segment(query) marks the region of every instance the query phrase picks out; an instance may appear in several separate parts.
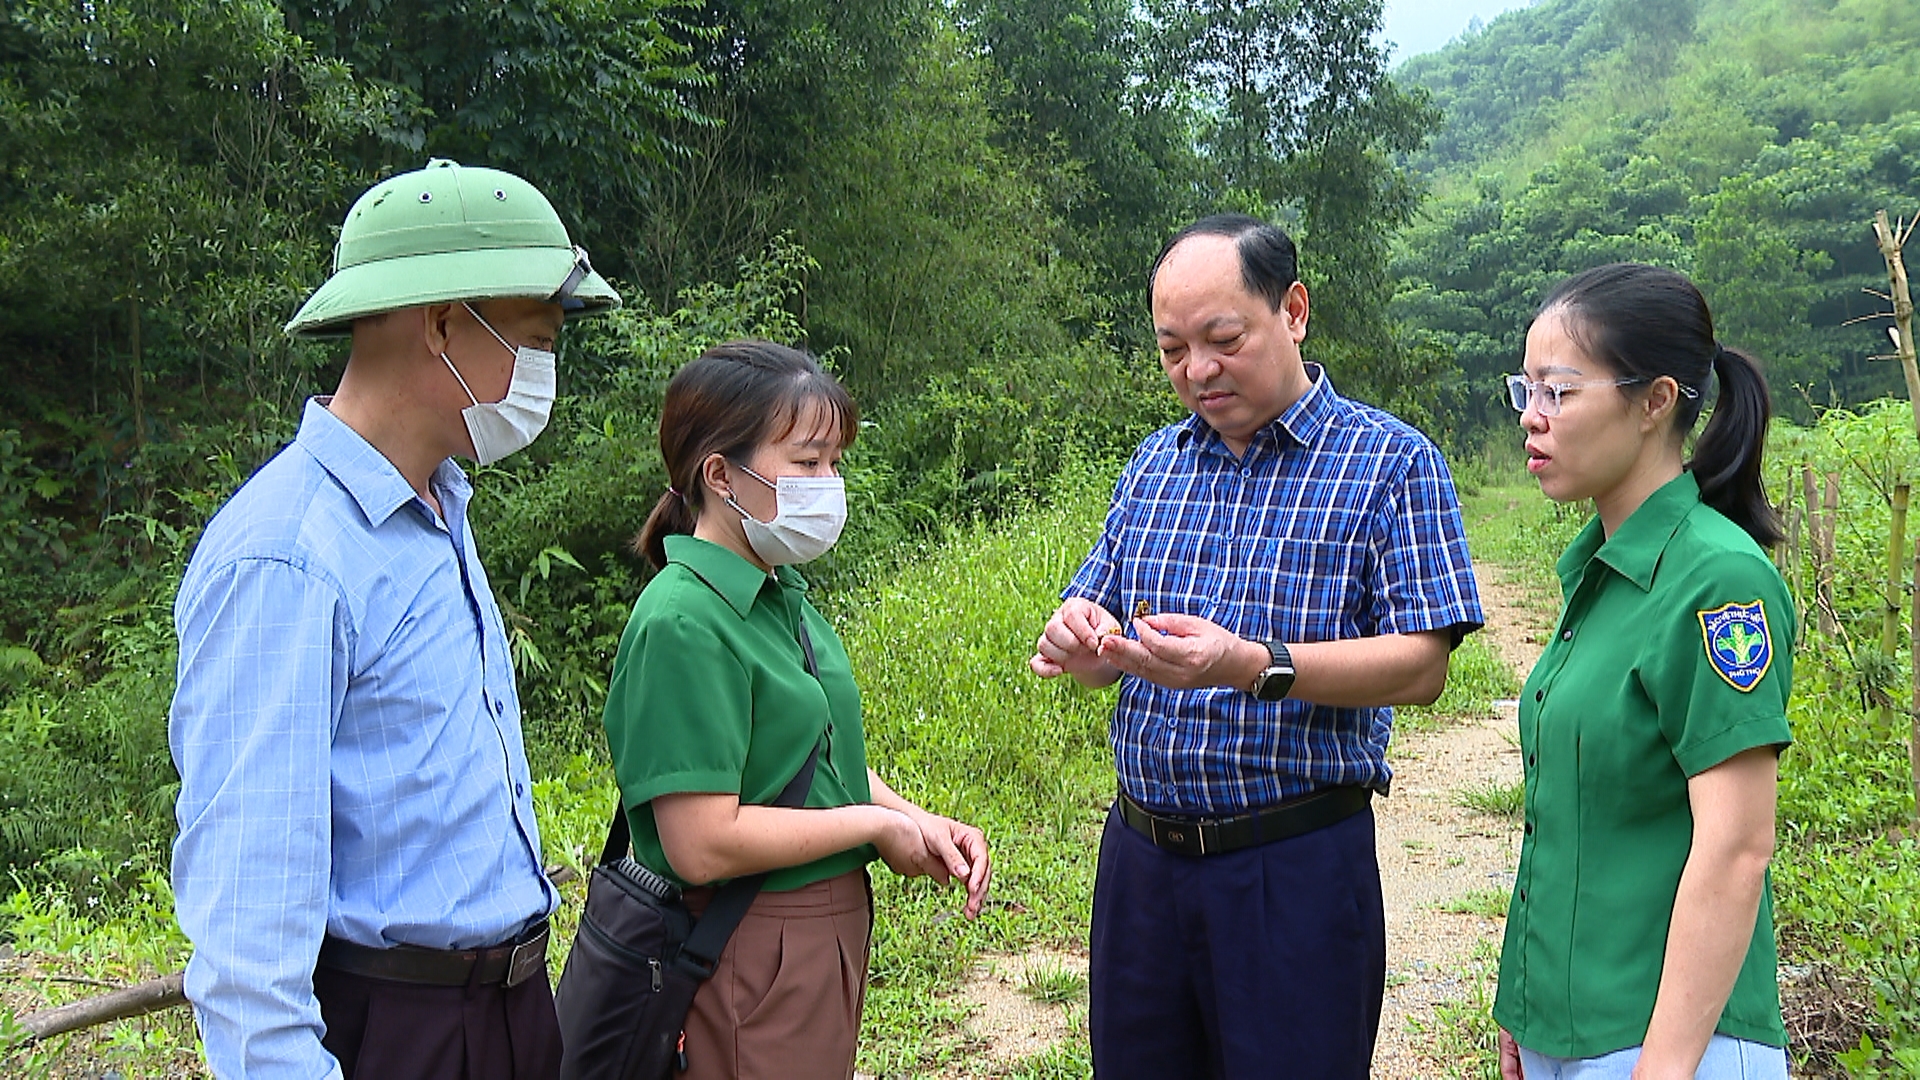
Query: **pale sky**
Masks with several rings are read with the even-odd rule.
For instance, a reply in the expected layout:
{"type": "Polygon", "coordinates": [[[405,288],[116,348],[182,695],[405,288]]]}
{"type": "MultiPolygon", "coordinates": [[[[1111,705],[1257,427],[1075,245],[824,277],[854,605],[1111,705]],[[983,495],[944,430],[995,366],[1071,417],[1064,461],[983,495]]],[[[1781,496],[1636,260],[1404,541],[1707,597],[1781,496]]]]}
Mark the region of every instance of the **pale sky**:
{"type": "Polygon", "coordinates": [[[1396,63],[1410,56],[1438,50],[1463,32],[1475,16],[1485,23],[1507,10],[1529,6],[1528,0],[1386,0],[1383,38],[1393,44],[1389,56],[1390,63],[1396,63]]]}

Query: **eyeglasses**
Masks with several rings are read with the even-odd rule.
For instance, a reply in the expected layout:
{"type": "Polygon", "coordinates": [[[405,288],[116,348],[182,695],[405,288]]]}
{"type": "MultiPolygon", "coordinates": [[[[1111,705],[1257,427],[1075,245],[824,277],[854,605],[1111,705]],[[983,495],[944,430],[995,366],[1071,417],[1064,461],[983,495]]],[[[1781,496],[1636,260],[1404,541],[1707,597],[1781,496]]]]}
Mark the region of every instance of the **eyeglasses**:
{"type": "MultiPolygon", "coordinates": [[[[1652,381],[1645,377],[1634,377],[1609,380],[1592,380],[1558,383],[1536,382],[1520,374],[1506,375],[1506,383],[1509,393],[1510,403],[1516,412],[1525,413],[1531,401],[1543,417],[1554,417],[1561,413],[1562,393],[1568,390],[1586,387],[1630,385],[1652,381]]],[[[1692,397],[1692,391],[1683,387],[1683,391],[1692,397]]]]}

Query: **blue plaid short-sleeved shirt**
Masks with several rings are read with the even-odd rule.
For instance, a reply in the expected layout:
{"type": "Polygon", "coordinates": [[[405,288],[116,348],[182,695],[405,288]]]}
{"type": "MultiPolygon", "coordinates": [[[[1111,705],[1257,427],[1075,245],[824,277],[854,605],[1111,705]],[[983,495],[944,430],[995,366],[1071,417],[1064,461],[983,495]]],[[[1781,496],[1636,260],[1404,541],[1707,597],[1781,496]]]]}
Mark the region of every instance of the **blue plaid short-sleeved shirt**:
{"type": "MultiPolygon", "coordinates": [[[[1308,365],[1311,389],[1236,456],[1209,426],[1194,416],[1154,433],[1138,448],[1119,480],[1103,533],[1062,596],[1089,598],[1124,620],[1144,600],[1154,612],[1203,616],[1248,639],[1299,643],[1448,629],[1458,638],[1483,623],[1452,479],[1438,450],[1416,430],[1386,412],[1340,397],[1318,366],[1308,365]]],[[[1239,689],[1172,690],[1124,675],[1110,731],[1121,786],[1136,802],[1162,812],[1215,816],[1249,812],[1331,785],[1362,785],[1384,790],[1392,777],[1385,756],[1392,720],[1391,708],[1332,708],[1292,699],[1268,704],[1239,689]]]]}

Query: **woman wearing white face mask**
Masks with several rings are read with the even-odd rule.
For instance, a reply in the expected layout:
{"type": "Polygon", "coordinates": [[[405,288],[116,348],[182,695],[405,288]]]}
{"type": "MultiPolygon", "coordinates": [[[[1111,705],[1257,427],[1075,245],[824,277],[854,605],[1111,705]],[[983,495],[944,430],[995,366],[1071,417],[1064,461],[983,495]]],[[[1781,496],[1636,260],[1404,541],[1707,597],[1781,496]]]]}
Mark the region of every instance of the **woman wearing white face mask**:
{"type": "Polygon", "coordinates": [[[764,342],[736,342],[711,349],[677,373],[665,391],[659,438],[671,483],[635,544],[660,571],[637,601],[616,657],[604,722],[638,863],[684,888],[696,915],[713,895],[708,883],[772,871],[696,998],[685,1025],[686,1077],[845,1078],[852,1072],[866,972],[872,910],[865,865],[877,855],[898,873],[964,885],[966,916],[977,917],[990,877],[987,844],[980,830],[925,811],[898,796],[866,764],[859,700],[846,652],[790,565],[820,556],[837,540],[847,511],[837,463],[857,432],[857,410],[843,387],[804,352],[764,342]],[[768,806],[811,759],[815,763],[803,810],[768,806]]]}

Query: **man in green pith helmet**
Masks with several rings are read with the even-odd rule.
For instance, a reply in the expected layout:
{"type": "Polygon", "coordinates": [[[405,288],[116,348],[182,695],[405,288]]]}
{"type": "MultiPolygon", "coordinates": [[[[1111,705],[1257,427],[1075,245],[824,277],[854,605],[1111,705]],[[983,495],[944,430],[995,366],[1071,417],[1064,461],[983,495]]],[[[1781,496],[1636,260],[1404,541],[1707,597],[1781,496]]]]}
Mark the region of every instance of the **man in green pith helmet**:
{"type": "Polygon", "coordinates": [[[507,173],[440,160],[372,187],[348,211],[331,275],[286,327],[294,337],[351,337],[351,354],[335,395],[309,400],[296,439],[249,480],[209,524],[183,579],[174,611],[181,650],[169,738],[181,778],[173,866],[178,920],[196,948],[185,979],[211,1067],[221,1077],[549,1077],[558,1070],[559,1040],[545,964],[548,917],[558,898],[544,874],[507,639],[466,515],[473,489],[452,456],[489,464],[529,444],[545,426],[555,390],[554,343],[565,321],[620,305],[537,188],[507,173]]]}

